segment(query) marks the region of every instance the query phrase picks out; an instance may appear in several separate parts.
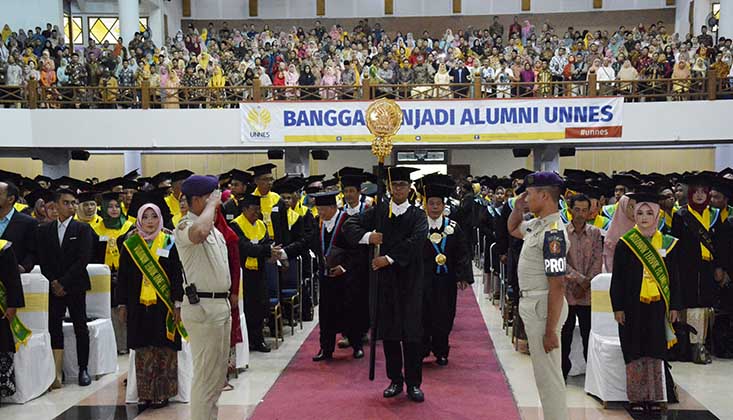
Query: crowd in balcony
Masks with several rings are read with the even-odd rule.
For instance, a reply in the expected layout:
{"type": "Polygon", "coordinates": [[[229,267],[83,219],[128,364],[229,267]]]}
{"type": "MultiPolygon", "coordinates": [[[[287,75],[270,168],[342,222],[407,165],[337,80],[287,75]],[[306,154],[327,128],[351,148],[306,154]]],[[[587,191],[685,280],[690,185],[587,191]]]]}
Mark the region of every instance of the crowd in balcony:
{"type": "Polygon", "coordinates": [[[24,97],[23,88],[30,83],[41,87],[39,102],[68,101],[82,107],[86,99],[102,107],[139,106],[141,85],[149,86],[153,104],[166,108],[210,106],[226,102],[230,105],[253,98],[253,86],[262,87],[262,98],[289,99],[348,99],[359,97],[367,80],[375,96],[410,98],[490,97],[588,95],[591,78],[596,81],[596,94],[651,94],[653,100],[685,99],[713,73],[726,90],[733,75],[732,39],[718,38],[705,25],[683,39],[660,22],[619,28],[614,32],[569,27],[557,28],[547,21],[537,26],[516,17],[507,29],[496,17],[483,28],[448,28],[442,33],[388,33],[378,24],[363,18],[353,29],[337,25],[327,28],[317,21],[312,28],[275,29],[266,24],[259,28],[252,24],[236,29],[223,22],[217,29],[212,22],[200,29],[190,24],[160,46],[155,45],[150,29],[135,35],[133,40],[99,44],[90,38],[85,46],[77,45],[72,52],[58,27],[48,25],[26,30],[5,25],[0,33],[0,102],[12,106],[12,99],[24,97]],[[68,86],[93,89],[79,90],[60,89],[68,86]]]}

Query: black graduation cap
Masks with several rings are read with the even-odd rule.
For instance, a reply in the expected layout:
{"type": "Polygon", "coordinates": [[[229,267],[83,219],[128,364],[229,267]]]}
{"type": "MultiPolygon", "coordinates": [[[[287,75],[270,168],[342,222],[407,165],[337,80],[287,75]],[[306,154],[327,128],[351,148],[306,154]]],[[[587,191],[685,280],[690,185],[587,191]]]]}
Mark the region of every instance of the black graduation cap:
{"type": "Polygon", "coordinates": [[[328,192],[324,192],[312,195],[314,196],[316,206],[336,206],[337,204],[336,196],[338,195],[338,191],[332,191],[328,192]]]}
{"type": "Polygon", "coordinates": [[[105,201],[109,201],[113,200],[118,201],[120,200],[120,193],[116,192],[107,192],[103,194],[102,195],[102,200],[105,201]]]}
{"type": "Polygon", "coordinates": [[[333,177],[338,178],[340,178],[346,176],[350,176],[359,175],[363,173],[363,169],[359,168],[351,167],[344,167],[336,171],[333,175],[333,177]]]}
{"type": "Polygon", "coordinates": [[[241,206],[244,208],[250,206],[255,205],[259,206],[261,203],[261,198],[260,196],[256,196],[252,194],[245,194],[243,198],[239,201],[241,206]]]}
{"type": "Polygon", "coordinates": [[[456,184],[452,177],[448,175],[443,174],[437,173],[433,173],[425,175],[416,182],[421,186],[431,184],[437,184],[446,185],[454,188],[456,184]]]}
{"type": "Polygon", "coordinates": [[[195,173],[187,169],[183,169],[183,170],[176,171],[171,173],[171,178],[170,178],[172,182],[176,182],[183,181],[195,173]]]}
{"type": "Polygon", "coordinates": [[[681,182],[689,186],[712,186],[717,176],[716,172],[705,171],[695,173],[688,173],[683,175],[681,182]]]}
{"type": "Polygon", "coordinates": [[[12,183],[16,185],[17,186],[19,186],[22,180],[23,176],[17,173],[0,170],[0,181],[12,183]]]}
{"type": "Polygon", "coordinates": [[[157,188],[159,184],[160,184],[166,181],[172,181],[172,176],[171,172],[160,172],[152,177],[151,180],[151,184],[153,184],[153,186],[157,188]]]}
{"type": "Polygon", "coordinates": [[[137,181],[122,177],[120,178],[115,178],[111,179],[98,183],[94,186],[96,190],[103,191],[109,191],[116,187],[120,186],[124,189],[137,189],[142,185],[137,181]]]}
{"type": "Polygon", "coordinates": [[[96,201],[96,196],[100,194],[99,193],[94,191],[83,191],[85,192],[80,192],[77,196],[77,200],[80,204],[86,202],[92,201],[96,201]]]}
{"type": "Polygon", "coordinates": [[[173,227],[172,220],[172,216],[169,208],[165,200],[165,198],[168,193],[168,187],[164,187],[148,191],[140,191],[134,194],[128,210],[127,214],[136,217],[139,210],[144,204],[151,203],[159,207],[164,222],[164,226],[171,228],[173,227]]]}
{"type": "Polygon", "coordinates": [[[91,190],[92,186],[90,183],[66,176],[63,176],[59,178],[52,181],[51,186],[54,189],[58,189],[65,188],[73,190],[76,192],[78,190],[91,190]]]}
{"type": "Polygon", "coordinates": [[[40,184],[37,182],[29,178],[25,177],[21,179],[20,184],[18,187],[23,191],[32,191],[41,188],[40,184]]]}
{"type": "Polygon", "coordinates": [[[603,194],[603,191],[597,187],[584,182],[576,184],[570,181],[566,185],[568,188],[586,196],[591,199],[600,199],[603,194]]]}
{"type": "Polygon", "coordinates": [[[147,184],[153,185],[152,184],[152,177],[139,177],[137,180],[141,189],[147,184]]]}
{"type": "Polygon", "coordinates": [[[228,174],[231,180],[236,180],[245,184],[249,184],[249,183],[253,182],[254,178],[249,172],[242,171],[238,169],[232,169],[228,174]]]}
{"type": "Polygon", "coordinates": [[[321,174],[317,175],[312,175],[304,178],[304,185],[308,185],[315,182],[321,182],[325,179],[325,175],[324,174],[321,174]]]}
{"type": "Polygon", "coordinates": [[[632,200],[634,200],[637,204],[644,202],[659,204],[658,203],[665,198],[659,194],[656,187],[652,186],[639,186],[635,192],[626,195],[632,200]]]}
{"type": "Polygon", "coordinates": [[[725,178],[719,175],[714,181],[713,185],[713,189],[719,192],[725,196],[730,200],[733,200],[733,179],[725,178]]]}
{"type": "Polygon", "coordinates": [[[525,168],[521,168],[514,171],[510,174],[510,178],[515,179],[519,179],[523,180],[527,175],[534,173],[535,172],[525,168]]]}
{"type": "Polygon", "coordinates": [[[353,187],[360,190],[363,183],[367,181],[367,177],[363,174],[359,175],[345,175],[341,177],[341,188],[353,187]]]}
{"type": "Polygon", "coordinates": [[[454,192],[454,188],[448,185],[436,184],[426,184],[423,191],[426,199],[432,197],[438,197],[444,199],[450,196],[454,192]]]}
{"type": "Polygon", "coordinates": [[[279,194],[284,193],[293,193],[297,191],[303,187],[303,178],[297,177],[286,176],[279,179],[274,182],[272,187],[272,191],[279,194]]]}
{"type": "Polygon", "coordinates": [[[50,184],[52,182],[52,178],[42,175],[37,175],[33,180],[37,182],[41,182],[42,181],[46,182],[50,184]]]}
{"type": "Polygon", "coordinates": [[[403,181],[407,182],[411,182],[410,174],[420,169],[416,168],[402,166],[391,166],[387,168],[387,178],[388,182],[403,181]]]}
{"type": "Polygon", "coordinates": [[[264,164],[253,166],[247,169],[247,171],[252,172],[253,176],[256,178],[262,175],[271,174],[273,169],[276,168],[276,165],[271,163],[264,164]]]}
{"type": "Polygon", "coordinates": [[[642,182],[639,178],[632,174],[626,173],[624,174],[617,174],[613,175],[612,180],[614,184],[614,187],[618,185],[622,185],[628,189],[634,189],[642,182]]]}
{"type": "Polygon", "coordinates": [[[337,178],[332,178],[322,182],[322,184],[323,188],[327,188],[332,187],[338,185],[339,181],[337,178]]]}
{"type": "Polygon", "coordinates": [[[122,178],[133,181],[140,177],[139,169],[132,170],[134,171],[129,172],[122,177],[122,178]]]}
{"type": "Polygon", "coordinates": [[[726,177],[730,178],[733,177],[733,168],[729,167],[724,168],[726,169],[721,170],[718,174],[722,177],[726,177]]]}
{"type": "Polygon", "coordinates": [[[27,195],[25,198],[26,201],[30,207],[34,207],[37,201],[41,199],[45,202],[53,201],[54,195],[53,191],[49,189],[42,188],[38,188],[27,195]]]}
{"type": "Polygon", "coordinates": [[[572,169],[566,169],[563,171],[563,175],[569,180],[580,180],[582,181],[589,178],[588,173],[588,172],[584,170],[572,169]]]}
{"type": "Polygon", "coordinates": [[[500,186],[506,189],[507,188],[511,188],[513,184],[513,179],[504,177],[503,178],[499,178],[497,181],[497,186],[500,186]]]}

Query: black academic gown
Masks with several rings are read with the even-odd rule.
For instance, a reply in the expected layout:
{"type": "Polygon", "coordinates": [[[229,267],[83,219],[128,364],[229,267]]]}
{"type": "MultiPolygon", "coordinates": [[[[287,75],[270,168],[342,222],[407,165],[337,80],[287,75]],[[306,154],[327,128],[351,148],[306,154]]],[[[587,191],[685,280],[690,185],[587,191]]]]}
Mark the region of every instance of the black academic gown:
{"type": "MultiPolygon", "coordinates": [[[[500,216],[497,210],[492,207],[491,204],[489,204],[483,208],[479,216],[478,226],[484,243],[484,273],[490,273],[492,258],[491,251],[491,245],[496,242],[496,233],[495,231],[496,221],[500,216]]],[[[495,271],[498,272],[498,254],[496,254],[496,245],[493,250],[494,254],[493,258],[495,271]]]]}
{"type": "Polygon", "coordinates": [[[519,299],[519,290],[517,269],[519,257],[523,244],[523,240],[514,237],[509,234],[507,223],[512,210],[507,200],[501,209],[501,213],[499,217],[496,221],[497,251],[498,255],[507,255],[507,262],[506,273],[508,286],[511,287],[510,295],[515,305],[518,305],[519,299]]]}
{"type": "Polygon", "coordinates": [[[263,239],[257,243],[253,243],[242,231],[236,223],[231,223],[230,226],[239,238],[240,263],[242,268],[243,299],[245,316],[248,326],[249,340],[251,344],[259,345],[262,341],[262,328],[263,320],[269,315],[269,299],[267,283],[264,270],[266,262],[271,256],[271,249],[273,242],[266,232],[263,239]],[[258,270],[251,270],[246,268],[246,261],[247,257],[258,258],[258,270]]]}
{"type": "MultiPolygon", "coordinates": [[[[118,271],[116,294],[119,304],[127,306],[127,341],[129,348],[136,349],[149,346],[158,347],[168,347],[177,351],[181,350],[181,338],[177,332],[173,341],[167,339],[165,321],[169,310],[159,297],[155,304],[148,306],[142,305],[139,301],[142,282],[142,274],[124,245],[120,249],[120,265],[118,271]]],[[[160,256],[158,262],[169,278],[171,290],[171,302],[183,301],[183,281],[181,265],[176,247],[174,245],[170,248],[168,256],[160,256]]]]}
{"type": "Polygon", "coordinates": [[[15,211],[8,225],[0,238],[13,243],[13,251],[19,264],[23,267],[25,272],[29,273],[37,262],[36,245],[36,231],[38,227],[38,222],[32,217],[20,212],[15,211]]]}
{"type": "MultiPolygon", "coordinates": [[[[680,260],[685,262],[680,267],[680,281],[683,299],[684,308],[700,308],[713,307],[716,303],[718,288],[713,275],[713,261],[704,261],[701,254],[700,241],[694,231],[694,225],[688,225],[685,216],[688,212],[687,207],[683,207],[673,216],[672,235],[679,239],[677,249],[680,260]]],[[[709,232],[714,244],[718,240],[720,220],[710,228],[709,232]]],[[[717,250],[711,250],[714,257],[717,250]]]]}
{"type": "MultiPolygon", "coordinates": [[[[21,308],[25,306],[24,297],[18,266],[18,262],[14,253],[14,244],[8,242],[6,246],[0,250],[0,279],[6,291],[6,307],[11,308],[21,308]]],[[[15,353],[15,342],[7,319],[3,318],[0,321],[0,352],[15,353]]]]}
{"type": "Polygon", "coordinates": [[[344,232],[350,243],[355,246],[365,233],[375,230],[378,217],[381,223],[380,230],[383,234],[383,243],[380,248],[380,255],[386,255],[393,259],[394,263],[379,270],[378,317],[378,325],[379,337],[385,340],[421,343],[423,336],[423,328],[422,321],[424,286],[425,281],[423,273],[423,244],[427,234],[427,220],[423,211],[413,206],[408,207],[407,211],[399,216],[388,216],[389,202],[379,208],[372,207],[365,211],[362,216],[349,218],[345,223],[344,232]]]}
{"type": "MultiPolygon", "coordinates": [[[[463,281],[473,285],[472,265],[465,243],[462,239],[463,232],[460,226],[453,221],[448,221],[454,233],[446,236],[445,250],[447,273],[438,266],[435,259],[441,249],[441,244],[434,245],[428,238],[424,239],[423,256],[425,283],[425,309],[424,313],[425,343],[430,346],[430,336],[434,340],[439,337],[447,338],[452,329],[456,313],[457,289],[458,282],[463,281]],[[439,247],[437,252],[435,246],[439,247]]],[[[445,343],[433,343],[432,349],[436,355],[447,356],[448,351],[446,339],[445,343]]],[[[440,229],[429,229],[429,234],[445,232],[442,226],[440,229]]]]}
{"type": "Polygon", "coordinates": [[[232,196],[227,202],[222,205],[221,211],[227,223],[229,223],[241,214],[241,209],[240,209],[238,200],[232,196]]]}
{"type": "MultiPolygon", "coordinates": [[[[647,357],[665,360],[667,352],[667,343],[665,331],[665,320],[666,316],[664,299],[648,304],[641,303],[639,298],[643,273],[643,265],[627,245],[620,239],[615,250],[610,294],[613,311],[625,311],[625,325],[619,325],[619,335],[624,359],[627,364],[640,358],[647,357]]],[[[685,261],[681,259],[679,243],[663,257],[669,274],[670,288],[670,310],[682,310],[682,300],[680,284],[680,267],[684,265],[685,261]]]]}

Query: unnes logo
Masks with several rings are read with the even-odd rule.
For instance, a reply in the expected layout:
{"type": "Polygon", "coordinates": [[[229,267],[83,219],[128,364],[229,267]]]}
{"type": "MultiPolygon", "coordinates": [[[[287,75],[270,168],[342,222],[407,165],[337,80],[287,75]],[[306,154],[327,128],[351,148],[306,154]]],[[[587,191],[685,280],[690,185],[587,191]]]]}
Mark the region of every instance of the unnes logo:
{"type": "Polygon", "coordinates": [[[250,128],[250,137],[255,138],[269,138],[271,133],[267,130],[271,121],[271,115],[269,111],[258,106],[255,108],[250,110],[247,115],[247,121],[250,128]]]}

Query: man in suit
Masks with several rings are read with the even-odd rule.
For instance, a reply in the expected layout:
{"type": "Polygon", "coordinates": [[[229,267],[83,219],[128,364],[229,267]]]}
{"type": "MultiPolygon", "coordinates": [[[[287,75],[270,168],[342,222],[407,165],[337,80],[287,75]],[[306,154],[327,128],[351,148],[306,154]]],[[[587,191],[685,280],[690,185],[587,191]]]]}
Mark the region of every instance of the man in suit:
{"type": "MultiPolygon", "coordinates": [[[[471,82],[470,70],[466,68],[461,60],[458,60],[456,66],[450,72],[452,79],[452,83],[457,84],[467,84],[471,82]]],[[[467,98],[469,93],[469,86],[454,86],[453,89],[455,98],[467,98]]]]}
{"type": "Polygon", "coordinates": [[[31,217],[15,210],[14,206],[19,197],[19,189],[13,182],[0,182],[0,239],[6,240],[14,244],[13,249],[17,260],[20,273],[26,273],[32,271],[35,261],[35,245],[34,240],[36,236],[37,222],[31,217]]]}
{"type": "Polygon", "coordinates": [[[93,250],[92,231],[89,225],[73,220],[77,200],[75,192],[67,189],[60,189],[54,195],[58,216],[58,220],[39,226],[38,233],[39,258],[42,274],[50,281],[49,308],[49,329],[56,368],[56,379],[52,387],[60,389],[64,342],[62,320],[68,307],[73,324],[76,340],[79,374],[78,381],[80,386],[87,386],[92,382],[87,370],[89,351],[89,334],[87,326],[86,301],[86,292],[92,288],[86,268],[92,257],[93,250]]]}

